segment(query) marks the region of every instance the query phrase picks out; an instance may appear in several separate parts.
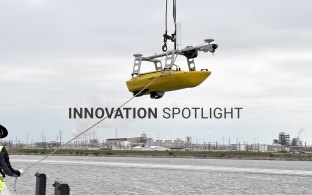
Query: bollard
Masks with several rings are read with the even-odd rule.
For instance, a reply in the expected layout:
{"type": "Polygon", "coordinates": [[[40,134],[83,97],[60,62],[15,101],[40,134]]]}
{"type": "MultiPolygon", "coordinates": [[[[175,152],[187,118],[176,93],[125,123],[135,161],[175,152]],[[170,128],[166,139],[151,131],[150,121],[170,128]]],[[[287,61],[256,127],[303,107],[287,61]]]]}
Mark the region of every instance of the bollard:
{"type": "Polygon", "coordinates": [[[68,184],[62,182],[54,181],[56,182],[52,185],[55,187],[55,195],[70,195],[70,188],[68,184]]]}
{"type": "Polygon", "coordinates": [[[36,188],[35,195],[46,195],[46,179],[47,179],[45,174],[43,173],[38,173],[38,172],[35,174],[36,178],[36,188]]]}

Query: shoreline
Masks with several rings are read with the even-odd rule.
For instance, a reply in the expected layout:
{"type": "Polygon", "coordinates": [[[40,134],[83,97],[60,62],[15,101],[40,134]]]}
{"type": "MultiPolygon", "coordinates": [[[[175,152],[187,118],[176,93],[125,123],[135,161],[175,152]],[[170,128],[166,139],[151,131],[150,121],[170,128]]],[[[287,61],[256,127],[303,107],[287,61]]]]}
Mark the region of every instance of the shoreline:
{"type": "MultiPolygon", "coordinates": [[[[147,151],[125,150],[106,150],[108,149],[95,150],[79,149],[81,150],[71,149],[62,149],[55,152],[54,156],[58,155],[63,156],[86,156],[127,157],[147,157],[170,158],[179,158],[218,159],[225,159],[248,160],[269,160],[292,161],[312,161],[312,153],[301,153],[279,152],[264,152],[230,151],[147,151]]],[[[23,149],[9,148],[8,151],[10,155],[45,155],[49,154],[55,150],[53,149],[23,149]]]]}

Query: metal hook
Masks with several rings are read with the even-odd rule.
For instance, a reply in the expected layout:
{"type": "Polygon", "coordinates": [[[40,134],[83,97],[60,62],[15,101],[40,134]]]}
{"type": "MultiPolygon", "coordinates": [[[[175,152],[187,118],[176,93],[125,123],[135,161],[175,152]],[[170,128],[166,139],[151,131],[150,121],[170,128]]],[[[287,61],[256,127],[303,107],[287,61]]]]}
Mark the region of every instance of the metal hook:
{"type": "Polygon", "coordinates": [[[165,42],[164,45],[162,47],[162,51],[165,52],[167,51],[167,44],[165,42]]]}

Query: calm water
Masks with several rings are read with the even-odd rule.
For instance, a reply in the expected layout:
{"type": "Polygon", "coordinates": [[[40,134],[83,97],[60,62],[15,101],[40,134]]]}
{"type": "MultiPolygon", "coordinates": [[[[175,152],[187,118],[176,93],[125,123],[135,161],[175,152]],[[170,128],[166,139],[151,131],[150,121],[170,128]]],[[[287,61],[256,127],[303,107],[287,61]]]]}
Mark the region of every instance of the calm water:
{"type": "MultiPolygon", "coordinates": [[[[71,195],[82,194],[92,194],[96,195],[107,194],[215,194],[312,194],[312,162],[276,161],[236,160],[190,159],[149,158],[111,157],[50,157],[33,168],[17,181],[17,192],[13,193],[14,178],[6,177],[6,183],[12,194],[25,195],[33,195],[35,191],[35,173],[38,172],[46,173],[48,178],[47,185],[47,195],[54,194],[52,184],[57,180],[68,183],[71,189],[71,195]]],[[[11,161],[14,168],[25,168],[40,159],[40,156],[17,156],[11,155],[11,161]]]]}

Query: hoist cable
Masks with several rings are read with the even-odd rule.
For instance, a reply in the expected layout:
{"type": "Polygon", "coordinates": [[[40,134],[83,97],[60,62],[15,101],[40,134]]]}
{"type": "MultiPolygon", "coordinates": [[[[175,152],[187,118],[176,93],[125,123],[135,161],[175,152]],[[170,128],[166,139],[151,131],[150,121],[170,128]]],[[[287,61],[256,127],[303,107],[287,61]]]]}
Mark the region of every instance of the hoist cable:
{"type": "Polygon", "coordinates": [[[176,0],[173,0],[173,17],[175,29],[175,33],[176,31],[176,0]]]}
{"type": "Polygon", "coordinates": [[[168,35],[168,0],[166,0],[165,18],[165,33],[163,35],[163,41],[164,43],[162,47],[162,51],[165,52],[166,52],[168,48],[167,47],[167,41],[168,39],[174,42],[174,47],[175,51],[177,49],[176,40],[176,36],[177,32],[176,27],[176,0],[172,0],[172,11],[174,26],[174,33],[170,35],[168,35]]]}
{"type": "Polygon", "coordinates": [[[165,34],[167,34],[167,14],[168,4],[168,0],[166,0],[166,5],[165,18],[165,34]]]}

